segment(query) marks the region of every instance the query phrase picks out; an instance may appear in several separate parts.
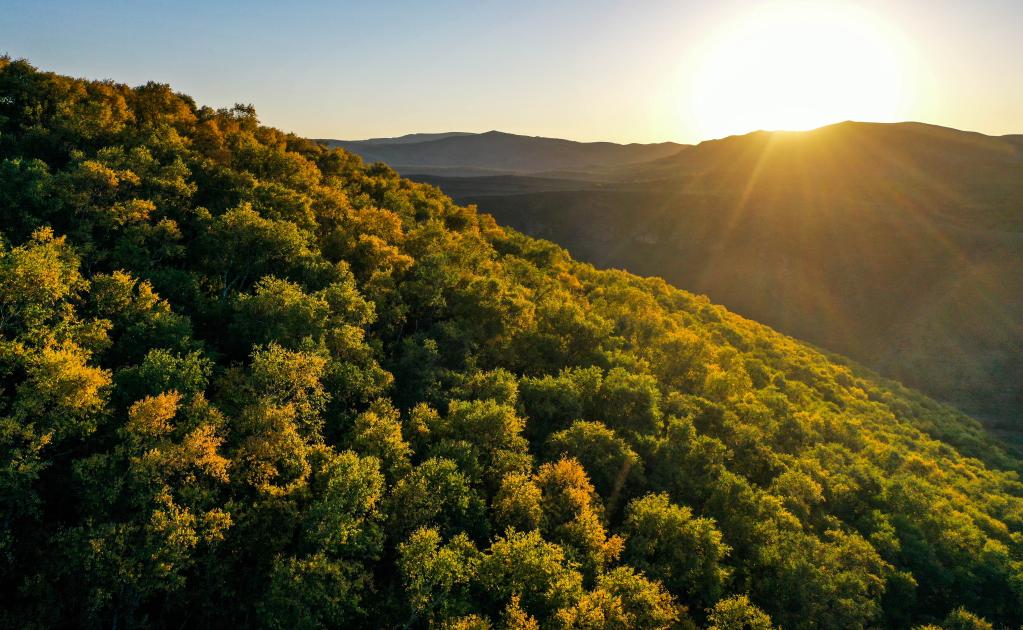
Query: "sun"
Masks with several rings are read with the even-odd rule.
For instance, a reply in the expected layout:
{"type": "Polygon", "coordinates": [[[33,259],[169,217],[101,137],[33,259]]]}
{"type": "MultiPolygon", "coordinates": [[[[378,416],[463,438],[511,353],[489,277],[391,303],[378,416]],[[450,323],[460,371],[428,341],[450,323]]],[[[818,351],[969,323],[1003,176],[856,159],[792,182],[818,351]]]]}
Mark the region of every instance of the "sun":
{"type": "Polygon", "coordinates": [[[690,90],[693,125],[704,138],[713,138],[760,129],[777,130],[805,130],[844,120],[891,122],[902,118],[911,89],[906,46],[899,34],[876,16],[855,7],[814,2],[765,5],[745,15],[710,37],[697,54],[698,63],[690,90]]]}

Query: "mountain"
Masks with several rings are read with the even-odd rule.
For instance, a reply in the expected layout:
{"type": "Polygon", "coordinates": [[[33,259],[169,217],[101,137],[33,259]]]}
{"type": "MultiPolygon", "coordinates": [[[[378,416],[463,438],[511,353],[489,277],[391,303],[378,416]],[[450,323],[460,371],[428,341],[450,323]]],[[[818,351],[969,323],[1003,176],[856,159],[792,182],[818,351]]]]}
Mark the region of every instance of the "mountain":
{"type": "Polygon", "coordinates": [[[668,142],[656,144],[632,144],[624,145],[607,142],[593,142],[585,143],[551,138],[533,137],[491,131],[478,134],[418,134],[397,138],[359,141],[325,140],[327,146],[344,148],[371,162],[385,162],[403,174],[424,174],[447,175],[572,173],[576,176],[599,176],[626,165],[642,163],[668,157],[677,153],[686,146],[668,142]]]}
{"type": "Polygon", "coordinates": [[[1018,436],[1023,434],[1023,273],[1023,143],[1020,136],[994,137],[917,123],[879,124],[846,122],[809,132],[760,132],[702,143],[644,165],[622,165],[611,183],[561,179],[422,177],[465,203],[473,203],[505,225],[560,243],[581,259],[601,266],[660,276],[788,333],[857,359],[887,375],[920,388],[1018,436]]]}
{"type": "Polygon", "coordinates": [[[309,628],[731,628],[1006,627],[1023,624],[1023,462],[1003,449],[970,418],[840,356],[823,352],[658,279],[595,269],[551,242],[530,238],[388,168],[260,124],[251,106],[213,110],[154,82],[136,88],[55,75],[0,57],[0,602],[2,627],[309,628]]]}
{"type": "Polygon", "coordinates": [[[413,133],[398,137],[392,137],[374,138],[358,141],[340,141],[324,139],[318,141],[329,144],[335,143],[342,144],[340,143],[369,147],[379,145],[393,145],[412,144],[454,137],[469,136],[474,134],[467,132],[443,132],[441,133],[413,133]]]}

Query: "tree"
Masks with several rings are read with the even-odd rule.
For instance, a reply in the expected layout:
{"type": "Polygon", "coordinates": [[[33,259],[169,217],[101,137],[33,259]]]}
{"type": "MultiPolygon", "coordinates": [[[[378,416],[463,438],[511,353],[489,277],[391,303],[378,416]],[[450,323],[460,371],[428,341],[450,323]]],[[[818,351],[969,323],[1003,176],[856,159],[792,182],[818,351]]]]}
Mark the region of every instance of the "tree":
{"type": "Polygon", "coordinates": [[[628,501],[633,493],[637,492],[644,482],[643,461],[627,442],[599,422],[575,421],[569,428],[554,433],[547,440],[547,450],[555,457],[572,458],[580,463],[600,496],[606,500],[609,512],[614,513],[616,506],[628,501]]]}
{"type": "Polygon", "coordinates": [[[221,298],[225,298],[233,292],[244,290],[259,279],[277,272],[294,272],[311,257],[306,237],[293,222],[265,219],[250,207],[242,205],[211,219],[209,231],[195,244],[199,251],[198,259],[202,261],[211,278],[216,278],[221,298]]]}
{"type": "Polygon", "coordinates": [[[544,540],[538,531],[525,533],[508,530],[503,536],[499,536],[481,558],[478,571],[480,582],[490,597],[498,602],[510,602],[516,595],[520,600],[522,609],[542,623],[558,610],[572,605],[582,596],[582,576],[568,564],[563,550],[557,545],[544,540]]]}
{"type": "Polygon", "coordinates": [[[11,336],[43,331],[39,329],[46,324],[54,325],[53,318],[60,316],[59,305],[87,287],[78,270],[79,260],[64,238],[55,236],[51,230],[42,228],[33,233],[31,240],[24,245],[8,251],[0,250],[0,331],[11,336]]]}
{"type": "Polygon", "coordinates": [[[382,515],[378,510],[382,497],[384,482],[377,459],[344,452],[336,455],[328,454],[310,479],[310,487],[318,498],[307,509],[301,528],[301,545],[289,554],[279,553],[273,560],[267,592],[260,607],[261,623],[271,627],[322,628],[348,624],[364,619],[366,614],[365,593],[373,587],[371,565],[383,551],[382,515]]]}
{"type": "Polygon", "coordinates": [[[940,626],[946,630],[991,630],[994,626],[982,618],[960,607],[950,612],[940,626]]]}
{"type": "Polygon", "coordinates": [[[306,629],[340,627],[359,622],[365,618],[367,612],[361,605],[362,595],[369,586],[370,576],[346,563],[332,560],[321,553],[303,558],[281,558],[274,563],[267,592],[258,609],[260,624],[272,628],[293,628],[306,629]]]}
{"type": "Polygon", "coordinates": [[[414,532],[406,542],[400,543],[398,564],[407,598],[412,614],[406,625],[421,619],[434,623],[450,620],[469,613],[473,605],[470,585],[475,579],[480,554],[465,534],[459,534],[442,546],[440,534],[436,530],[423,528],[414,532]]]}
{"type": "Polygon", "coordinates": [[[495,525],[506,529],[510,527],[519,531],[530,531],[539,527],[543,517],[542,492],[530,475],[515,472],[505,475],[494,497],[492,506],[493,520],[495,525]]]}
{"type": "Polygon", "coordinates": [[[246,342],[245,346],[260,345],[272,342],[291,349],[300,349],[305,340],[317,340],[324,334],[331,310],[329,305],[322,297],[306,294],[298,284],[266,275],[256,283],[253,294],[242,293],[238,295],[235,308],[237,313],[233,328],[235,335],[246,342]]]}
{"type": "Polygon", "coordinates": [[[717,602],[708,614],[709,630],[771,630],[773,626],[770,617],[751,603],[747,595],[736,595],[717,602]]]}
{"type": "Polygon", "coordinates": [[[353,432],[352,446],[357,452],[377,457],[382,463],[390,479],[397,480],[409,472],[412,449],[403,437],[399,412],[385,398],[375,402],[370,409],[357,416],[353,432]]]}
{"type": "Polygon", "coordinates": [[[610,562],[616,559],[621,552],[623,542],[620,536],[609,536],[603,524],[603,508],[583,469],[575,460],[563,459],[557,462],[541,465],[533,480],[541,493],[541,508],[540,529],[546,538],[561,545],[570,559],[580,564],[586,576],[596,575],[610,562]]]}
{"type": "Polygon", "coordinates": [[[661,395],[655,379],[648,375],[631,373],[621,368],[615,368],[608,372],[603,381],[599,395],[599,415],[594,416],[605,421],[608,426],[626,435],[633,434],[649,434],[657,431],[661,420],[661,413],[660,409],[661,395]]]}
{"type": "Polygon", "coordinates": [[[499,404],[492,399],[467,401],[454,400],[450,402],[447,415],[437,420],[430,430],[432,436],[438,443],[438,448],[464,452],[461,463],[469,470],[475,469],[478,475],[483,477],[491,487],[496,487],[504,475],[511,472],[523,472],[529,469],[531,461],[528,451],[528,443],[522,435],[524,423],[511,406],[499,404]]]}
{"type": "Polygon", "coordinates": [[[460,532],[470,532],[476,535],[485,534],[484,503],[454,462],[448,459],[432,458],[423,462],[395,484],[389,498],[389,530],[396,539],[403,540],[419,528],[432,526],[437,528],[441,535],[450,536],[460,532]]]}
{"type": "MultiPolygon", "coordinates": [[[[586,612],[587,608],[601,610],[600,622],[603,627],[670,628],[682,626],[688,621],[685,608],[679,605],[660,583],[650,580],[630,567],[625,566],[614,569],[598,577],[596,587],[589,595],[590,599],[597,606],[587,605],[576,606],[583,612],[576,624],[585,625],[585,617],[593,615],[586,612]]],[[[569,619],[576,616],[570,613],[569,619]]]]}
{"type": "Polygon", "coordinates": [[[717,600],[729,571],[720,563],[729,550],[711,519],[694,517],[690,508],[673,505],[666,494],[652,494],[635,500],[627,506],[624,527],[627,534],[625,558],[632,566],[663,582],[670,592],[678,596],[681,601],[691,603],[702,608],[717,600]]]}

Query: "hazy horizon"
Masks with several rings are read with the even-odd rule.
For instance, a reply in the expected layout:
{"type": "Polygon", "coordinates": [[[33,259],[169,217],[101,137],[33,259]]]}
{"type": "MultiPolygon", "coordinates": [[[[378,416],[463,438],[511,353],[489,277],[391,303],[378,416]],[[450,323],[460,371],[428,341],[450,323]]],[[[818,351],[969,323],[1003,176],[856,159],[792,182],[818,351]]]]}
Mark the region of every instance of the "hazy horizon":
{"type": "Polygon", "coordinates": [[[379,136],[354,138],[329,138],[325,136],[308,136],[316,139],[358,142],[393,139],[419,135],[426,136],[436,136],[450,134],[480,135],[494,132],[525,137],[564,140],[583,143],[598,143],[609,142],[617,144],[658,144],[671,142],[684,145],[695,145],[700,143],[763,132],[771,133],[778,132],[810,132],[832,126],[849,123],[884,124],[889,125],[916,124],[941,127],[993,137],[1023,135],[1023,127],[1018,131],[1010,131],[1003,133],[987,133],[973,129],[961,128],[920,120],[876,121],[852,120],[844,120],[825,124],[814,128],[803,130],[765,129],[753,129],[723,136],[702,138],[691,142],[681,142],[671,139],[636,142],[618,142],[610,140],[577,140],[560,136],[551,136],[525,132],[515,133],[500,129],[493,128],[475,131],[463,129],[439,130],[427,130],[379,136]]]}
{"type": "Polygon", "coordinates": [[[1023,41],[1016,32],[1023,21],[1023,5],[1005,0],[861,2],[651,2],[637,8],[609,2],[519,3],[513,7],[457,1],[438,4],[376,3],[372,6],[307,1],[287,4],[186,2],[167,5],[59,0],[45,4],[13,3],[0,21],[3,52],[54,72],[137,85],[155,79],[210,106],[225,107],[240,101],[253,104],[265,122],[303,136],[352,139],[396,136],[439,129],[479,132],[496,129],[511,133],[585,141],[690,143],[767,128],[808,128],[848,119],[883,122],[914,120],[998,136],[1023,130],[1023,41]]]}

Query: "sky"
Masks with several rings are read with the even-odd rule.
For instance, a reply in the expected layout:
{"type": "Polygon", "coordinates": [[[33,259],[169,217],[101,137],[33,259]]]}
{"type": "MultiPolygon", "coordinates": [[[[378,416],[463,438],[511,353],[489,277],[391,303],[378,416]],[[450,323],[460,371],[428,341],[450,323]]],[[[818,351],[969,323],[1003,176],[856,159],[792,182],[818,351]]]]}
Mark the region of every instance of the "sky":
{"type": "Polygon", "coordinates": [[[238,102],[254,104],[263,122],[307,137],[357,139],[424,132],[492,130],[587,141],[646,142],[692,142],[774,126],[804,127],[844,119],[915,120],[997,135],[1023,131],[1023,0],[912,0],[828,1],[554,0],[292,1],[0,0],[0,52],[58,73],[137,85],[155,79],[195,98],[198,103],[222,108],[238,102]],[[805,21],[817,38],[803,39],[800,14],[825,14],[824,21],[805,21]],[[835,45],[826,55],[815,49],[835,45]]]}

